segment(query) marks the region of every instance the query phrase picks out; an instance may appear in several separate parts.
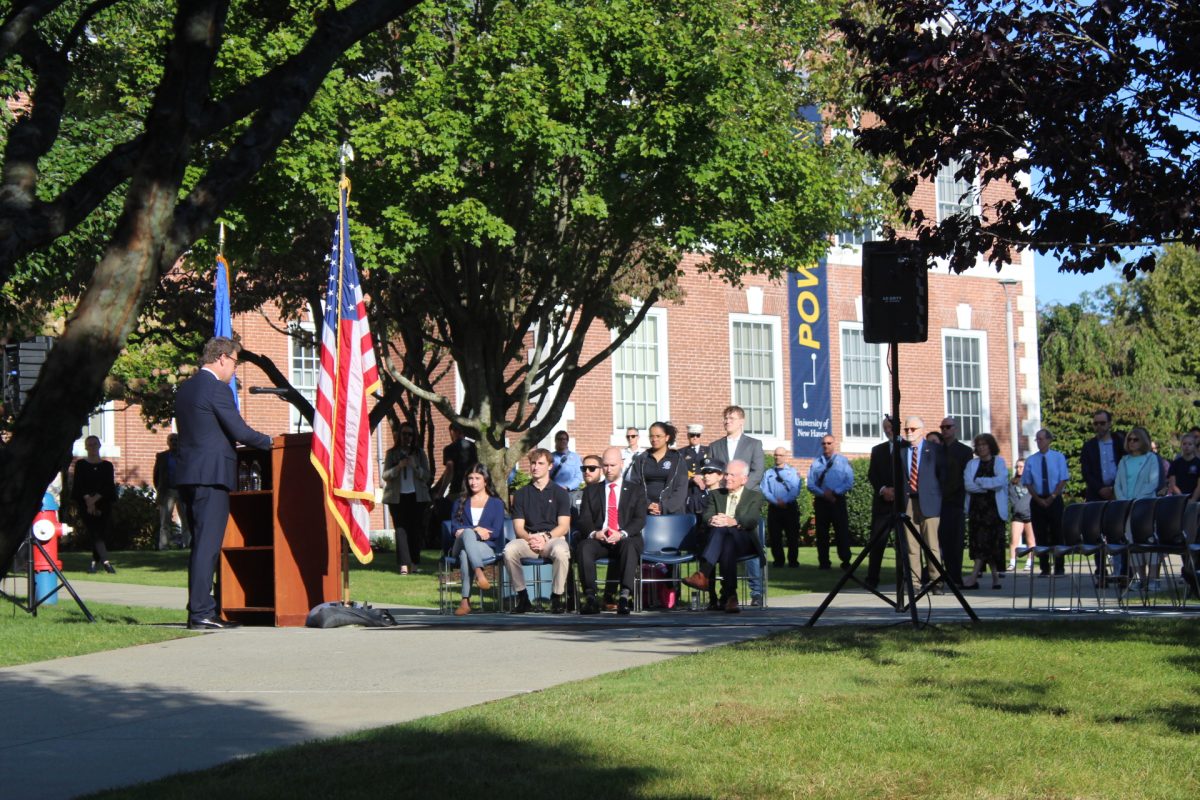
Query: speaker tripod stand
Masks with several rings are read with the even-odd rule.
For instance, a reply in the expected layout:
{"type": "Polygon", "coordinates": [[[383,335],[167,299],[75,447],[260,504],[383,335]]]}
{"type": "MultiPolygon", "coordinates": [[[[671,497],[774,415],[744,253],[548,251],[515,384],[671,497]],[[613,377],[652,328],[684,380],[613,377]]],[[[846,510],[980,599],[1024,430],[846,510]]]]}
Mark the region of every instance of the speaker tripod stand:
{"type": "Polygon", "coordinates": [[[24,601],[14,595],[9,595],[0,588],[0,596],[6,597],[19,608],[32,616],[36,617],[38,608],[52,595],[60,589],[66,589],[70,594],[89,622],[95,622],[95,618],[70,583],[57,564],[55,559],[50,556],[41,540],[39,540],[31,528],[24,545],[27,551],[27,595],[24,601]],[[34,549],[36,549],[57,577],[58,584],[54,589],[47,592],[41,597],[37,596],[34,549]]]}
{"type": "MultiPolygon", "coordinates": [[[[905,488],[908,484],[901,455],[903,448],[899,428],[900,423],[899,346],[894,340],[890,345],[893,407],[892,424],[891,470],[893,493],[892,512],[888,526],[881,525],[810,618],[806,626],[813,626],[847,583],[852,580],[872,592],[899,613],[909,612],[914,627],[919,625],[916,602],[936,588],[934,581],[920,587],[920,576],[912,574],[906,533],[910,533],[923,552],[931,574],[941,574],[943,583],[953,594],[972,621],[980,620],[961,593],[955,581],[949,580],[940,561],[925,541],[907,513],[905,488]],[[864,559],[877,547],[886,547],[889,536],[894,536],[897,558],[897,593],[894,601],[857,578],[855,574],[864,559]]],[[[919,447],[921,443],[917,442],[911,446],[919,447]]]]}

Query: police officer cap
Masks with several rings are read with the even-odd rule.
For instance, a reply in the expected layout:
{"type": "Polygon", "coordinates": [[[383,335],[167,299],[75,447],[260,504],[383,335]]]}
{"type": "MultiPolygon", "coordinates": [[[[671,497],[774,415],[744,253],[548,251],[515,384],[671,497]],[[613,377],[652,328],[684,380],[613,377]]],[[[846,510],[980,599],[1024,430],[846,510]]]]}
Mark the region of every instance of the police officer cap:
{"type": "Polygon", "coordinates": [[[724,473],[726,466],[722,461],[710,458],[705,460],[705,461],[698,471],[702,473],[709,472],[713,472],[724,473]]]}

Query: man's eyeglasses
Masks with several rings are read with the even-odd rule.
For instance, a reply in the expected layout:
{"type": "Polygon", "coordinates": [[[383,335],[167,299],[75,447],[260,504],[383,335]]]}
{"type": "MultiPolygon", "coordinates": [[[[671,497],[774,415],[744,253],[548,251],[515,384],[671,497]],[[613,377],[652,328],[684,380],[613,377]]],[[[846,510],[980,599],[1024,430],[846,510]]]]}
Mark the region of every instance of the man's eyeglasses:
{"type": "Polygon", "coordinates": [[[627,440],[635,440],[639,438],[639,436],[635,434],[630,434],[632,435],[627,435],[627,440]]]}
{"type": "Polygon", "coordinates": [[[583,465],[582,470],[586,472],[593,472],[602,468],[598,465],[583,465]]]}
{"type": "Polygon", "coordinates": [[[687,438],[700,438],[702,434],[696,433],[689,433],[687,438]]]}
{"type": "Polygon", "coordinates": [[[902,429],[904,433],[909,433],[916,432],[920,430],[920,428],[914,427],[906,427],[902,429]]]}

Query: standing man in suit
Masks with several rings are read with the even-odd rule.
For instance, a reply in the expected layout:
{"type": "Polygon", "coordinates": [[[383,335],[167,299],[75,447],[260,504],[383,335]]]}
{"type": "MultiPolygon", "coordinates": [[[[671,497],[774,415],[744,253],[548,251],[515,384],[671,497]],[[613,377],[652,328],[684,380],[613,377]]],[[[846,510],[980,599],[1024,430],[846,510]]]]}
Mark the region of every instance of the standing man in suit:
{"type": "Polygon", "coordinates": [[[1081,467],[1082,477],[1086,486],[1085,501],[1113,500],[1114,496],[1113,487],[1117,472],[1117,464],[1124,455],[1124,436],[1111,430],[1112,416],[1108,410],[1100,409],[1093,414],[1093,428],[1096,435],[1084,443],[1081,452],[1081,467]]]}
{"type": "Polygon", "coordinates": [[[687,465],[690,479],[696,475],[709,457],[709,448],[700,443],[703,432],[703,424],[689,424],[686,428],[688,444],[678,451],[687,465]]]}
{"type": "Polygon", "coordinates": [[[201,370],[180,386],[176,396],[176,416],[179,439],[178,485],[193,538],[189,567],[188,629],[220,629],[237,627],[236,623],[220,620],[212,591],[214,577],[229,516],[229,492],[235,488],[237,475],[236,442],[266,451],[271,448],[271,437],[249,428],[238,412],[229,384],[237,365],[240,345],[227,337],[215,337],[206,342],[200,361],[201,370]]]}
{"type": "Polygon", "coordinates": [[[597,614],[600,610],[596,594],[596,560],[607,557],[618,568],[620,591],[617,614],[628,615],[632,610],[634,585],[644,546],[642,534],[647,514],[647,499],[642,485],[622,480],[623,462],[620,448],[610,447],[603,452],[601,464],[604,480],[585,487],[580,514],[580,525],[585,537],[579,546],[579,573],[585,596],[580,610],[581,614],[597,614]]]}
{"type": "MultiPolygon", "coordinates": [[[[1126,438],[1122,433],[1112,431],[1112,415],[1107,409],[1097,409],[1093,415],[1094,437],[1084,442],[1080,456],[1081,473],[1085,484],[1085,501],[1114,500],[1114,487],[1117,471],[1117,465],[1125,453],[1123,444],[1126,438]]],[[[1106,560],[1102,551],[1095,555],[1095,574],[1104,576],[1106,568],[1106,560]]],[[[1031,506],[1031,520],[1034,506],[1039,505],[1035,502],[1031,506]]],[[[1036,540],[1040,544],[1046,544],[1041,540],[1036,540]]],[[[1035,539],[1037,535],[1035,526],[1035,539]]]]}
{"type": "Polygon", "coordinates": [[[965,533],[965,513],[966,493],[964,481],[965,468],[975,456],[972,448],[958,440],[958,424],[955,418],[947,416],[940,423],[945,463],[942,487],[942,506],[939,528],[939,543],[948,580],[960,586],[965,533]]]}
{"type": "MultiPolygon", "coordinates": [[[[892,526],[896,488],[893,482],[893,455],[896,444],[891,418],[885,415],[882,422],[882,428],[886,441],[876,445],[871,450],[868,473],[868,479],[873,489],[871,532],[873,540],[880,530],[892,526]]],[[[868,557],[868,570],[866,585],[873,590],[879,586],[882,563],[888,541],[886,537],[881,537],[870,550],[868,557]]],[[[899,443],[901,450],[901,475],[902,491],[905,465],[908,461],[908,442],[901,439],[899,443]]]]}
{"type": "MultiPolygon", "coordinates": [[[[1040,545],[1060,545],[1064,543],[1061,522],[1063,511],[1062,493],[1069,478],[1068,466],[1065,456],[1060,452],[1050,448],[1054,438],[1050,431],[1042,428],[1034,437],[1039,450],[1027,458],[1022,477],[1023,484],[1029,488],[1031,496],[1031,518],[1036,542],[1040,545]]],[[[1041,573],[1043,577],[1050,576],[1049,555],[1040,555],[1041,573]]],[[[1064,557],[1058,556],[1055,560],[1055,574],[1064,575],[1064,557]]]]}
{"type": "Polygon", "coordinates": [[[699,591],[707,591],[715,579],[715,567],[719,564],[721,573],[721,602],[726,613],[739,613],[736,585],[736,560],[746,555],[755,554],[760,565],[765,564],[766,559],[758,533],[763,497],[757,490],[747,487],[750,466],[744,461],[736,460],[729,463],[724,474],[725,487],[710,493],[708,505],[702,518],[709,527],[709,541],[702,554],[699,570],[682,582],[699,591]]]}
{"type": "MultiPolygon", "coordinates": [[[[924,436],[925,431],[923,420],[917,416],[910,416],[905,420],[903,432],[910,446],[906,460],[907,464],[908,513],[924,542],[940,563],[939,527],[942,504],[942,479],[944,468],[942,446],[929,441],[924,436]]],[[[916,538],[906,529],[909,563],[915,585],[922,580],[921,547],[916,538]]],[[[927,581],[932,584],[940,580],[941,576],[934,564],[928,564],[927,581]]],[[[940,589],[934,589],[935,593],[940,593],[940,589]]]]}
{"type": "Polygon", "coordinates": [[[764,451],[760,440],[743,434],[745,419],[745,411],[737,405],[730,405],[723,411],[723,419],[726,436],[711,443],[709,447],[709,458],[728,464],[737,459],[747,464],[749,469],[748,482],[752,487],[760,486],[764,472],[764,451]]]}
{"type": "Polygon", "coordinates": [[[849,522],[846,496],[853,486],[854,473],[849,461],[836,451],[836,441],[832,434],[824,434],[822,441],[823,454],[812,462],[808,478],[807,488],[814,496],[814,509],[819,565],[819,569],[831,569],[829,532],[832,525],[841,569],[849,570],[851,557],[849,522]]]}
{"type": "Polygon", "coordinates": [[[168,449],[157,453],[152,478],[158,503],[160,520],[158,542],[158,550],[165,550],[170,547],[174,516],[177,510],[180,522],[181,546],[185,548],[190,544],[191,534],[187,519],[187,510],[181,503],[178,485],[179,440],[178,433],[170,433],[167,439],[168,449]]]}

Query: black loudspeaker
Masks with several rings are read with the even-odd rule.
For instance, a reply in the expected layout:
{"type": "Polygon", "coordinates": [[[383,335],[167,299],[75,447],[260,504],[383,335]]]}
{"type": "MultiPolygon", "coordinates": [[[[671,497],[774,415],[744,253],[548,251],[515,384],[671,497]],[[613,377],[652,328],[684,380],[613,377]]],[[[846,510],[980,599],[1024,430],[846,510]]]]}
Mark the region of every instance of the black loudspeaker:
{"type": "Polygon", "coordinates": [[[927,259],[918,244],[911,240],[871,241],[863,243],[862,251],[864,338],[868,343],[912,343],[925,342],[928,337],[928,272],[927,259]]]}

